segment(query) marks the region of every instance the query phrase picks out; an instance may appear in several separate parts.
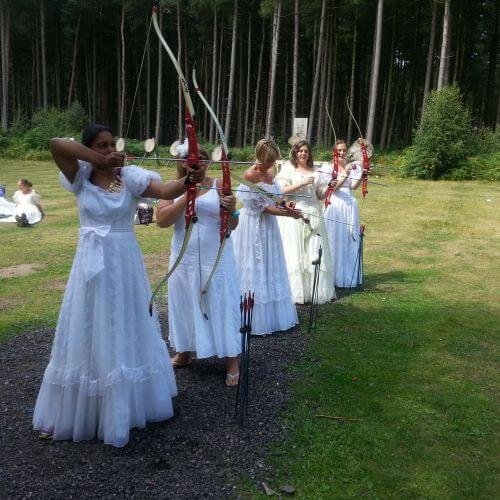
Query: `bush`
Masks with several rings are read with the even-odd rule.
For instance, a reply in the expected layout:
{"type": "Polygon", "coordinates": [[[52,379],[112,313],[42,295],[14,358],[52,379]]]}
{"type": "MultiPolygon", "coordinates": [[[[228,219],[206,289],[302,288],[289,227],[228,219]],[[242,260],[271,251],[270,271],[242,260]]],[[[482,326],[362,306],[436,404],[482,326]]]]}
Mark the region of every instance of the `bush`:
{"type": "Polygon", "coordinates": [[[404,165],[405,174],[425,179],[436,179],[449,176],[453,170],[459,169],[468,156],[474,153],[475,143],[469,113],[462,104],[459,90],[455,87],[447,87],[438,91],[432,92],[429,96],[426,109],[422,116],[420,124],[415,136],[413,145],[406,150],[404,165]]]}
{"type": "Polygon", "coordinates": [[[79,137],[82,129],[86,126],[87,120],[84,109],[79,103],[75,102],[68,110],[62,111],[55,108],[50,108],[36,112],[31,121],[31,127],[24,135],[24,139],[27,149],[42,150],[47,150],[49,146],[49,142],[52,137],[74,136],[79,137]]]}

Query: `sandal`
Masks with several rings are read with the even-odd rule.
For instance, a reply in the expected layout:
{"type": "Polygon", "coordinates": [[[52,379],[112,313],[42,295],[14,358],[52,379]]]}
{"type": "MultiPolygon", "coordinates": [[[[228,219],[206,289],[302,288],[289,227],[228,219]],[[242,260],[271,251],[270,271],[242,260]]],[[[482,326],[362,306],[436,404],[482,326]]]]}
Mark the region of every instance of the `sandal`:
{"type": "Polygon", "coordinates": [[[46,441],[54,439],[53,438],[53,433],[49,431],[41,431],[38,436],[39,439],[42,440],[46,441]]]}
{"type": "Polygon", "coordinates": [[[228,372],[226,375],[226,379],[225,382],[226,386],[230,387],[234,387],[238,386],[239,382],[239,372],[232,374],[228,372]]]}

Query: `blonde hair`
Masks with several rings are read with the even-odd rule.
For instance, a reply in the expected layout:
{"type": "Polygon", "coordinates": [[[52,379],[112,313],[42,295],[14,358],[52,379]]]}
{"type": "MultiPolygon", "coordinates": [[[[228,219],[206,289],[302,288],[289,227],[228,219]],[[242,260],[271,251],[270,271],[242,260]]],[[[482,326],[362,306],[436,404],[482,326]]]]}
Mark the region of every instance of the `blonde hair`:
{"type": "Polygon", "coordinates": [[[262,139],[257,142],[255,149],[255,155],[257,160],[261,163],[276,162],[281,156],[279,148],[275,142],[270,139],[262,139]]]}

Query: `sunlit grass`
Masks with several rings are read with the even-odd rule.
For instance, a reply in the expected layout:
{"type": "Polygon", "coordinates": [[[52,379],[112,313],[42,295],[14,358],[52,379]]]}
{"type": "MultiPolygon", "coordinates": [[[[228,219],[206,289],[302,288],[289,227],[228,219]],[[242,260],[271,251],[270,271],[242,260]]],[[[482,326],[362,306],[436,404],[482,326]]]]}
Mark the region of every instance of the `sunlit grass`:
{"type": "MultiPolygon", "coordinates": [[[[317,333],[310,339],[308,351],[301,363],[290,368],[298,373],[293,400],[284,418],[289,429],[285,440],[275,445],[270,459],[275,466],[275,477],[270,477],[271,487],[287,482],[295,486],[299,498],[344,498],[365,496],[383,498],[495,498],[499,489],[498,474],[498,365],[500,237],[500,185],[492,183],[466,182],[426,182],[386,177],[387,188],[370,184],[367,199],[360,202],[361,220],[366,224],[365,249],[365,283],[362,290],[342,296],[337,303],[320,308],[317,333]],[[316,415],[337,416],[360,420],[333,421],[316,415]]],[[[59,187],[56,167],[50,162],[0,161],[0,183],[6,183],[11,195],[18,177],[28,177],[42,193],[47,219],[28,230],[0,223],[0,268],[22,264],[39,264],[39,268],[30,275],[0,280],[0,340],[39,325],[54,325],[76,246],[78,223],[74,197],[59,187]]],[[[171,232],[153,226],[136,226],[136,232],[152,277],[155,282],[166,269],[171,232]]],[[[172,168],[159,170],[165,179],[175,175],[172,168]]]]}

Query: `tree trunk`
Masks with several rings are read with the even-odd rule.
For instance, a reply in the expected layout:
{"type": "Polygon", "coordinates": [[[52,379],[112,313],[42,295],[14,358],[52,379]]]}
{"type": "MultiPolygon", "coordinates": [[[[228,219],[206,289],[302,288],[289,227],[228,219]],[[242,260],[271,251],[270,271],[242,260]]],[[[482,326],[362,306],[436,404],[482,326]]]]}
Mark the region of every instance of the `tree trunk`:
{"type": "Polygon", "coordinates": [[[120,137],[122,137],[124,132],[125,108],[126,85],[125,70],[125,62],[126,58],[125,49],[125,35],[124,31],[125,25],[125,0],[122,3],[122,8],[120,28],[121,52],[121,94],[120,99],[119,122],[118,131],[120,137]]]}
{"type": "Polygon", "coordinates": [[[389,70],[387,80],[387,86],[385,94],[385,102],[382,126],[382,129],[380,137],[380,148],[384,150],[386,143],[386,137],[388,126],[389,113],[390,109],[392,94],[393,65],[395,48],[396,16],[393,19],[393,25],[391,47],[390,53],[389,70]]]}
{"type": "Polygon", "coordinates": [[[245,111],[244,135],[243,140],[243,147],[246,147],[248,139],[249,118],[250,104],[250,92],[251,72],[252,40],[251,34],[252,22],[252,17],[250,14],[249,21],[248,37],[247,58],[247,69],[246,88],[245,111]]]}
{"type": "Polygon", "coordinates": [[[288,51],[286,55],[285,72],[284,89],[283,106],[282,108],[283,112],[282,123],[282,127],[281,134],[284,139],[287,135],[287,126],[288,126],[287,122],[288,118],[287,114],[288,106],[288,86],[289,68],[289,64],[288,51]]]}
{"type": "MultiPolygon", "coordinates": [[[[155,139],[159,144],[161,141],[161,121],[162,99],[162,86],[163,62],[162,54],[163,48],[160,41],[158,41],[158,62],[157,81],[156,104],[155,130],[154,135],[155,139]]],[[[163,14],[160,8],[159,15],[159,21],[160,30],[162,25],[162,20],[163,14]]]]}
{"type": "Polygon", "coordinates": [[[243,139],[242,137],[243,133],[243,108],[244,110],[243,101],[243,73],[244,75],[243,66],[243,45],[244,44],[240,43],[239,52],[239,70],[238,93],[237,121],[237,138],[236,142],[238,147],[242,147],[243,139]]]}
{"type": "MultiPolygon", "coordinates": [[[[57,28],[55,35],[56,50],[55,51],[55,75],[56,97],[56,105],[59,109],[62,108],[61,82],[60,59],[60,47],[59,34],[60,30],[57,28]]],[[[59,29],[59,22],[57,26],[59,29]]]]}
{"type": "Polygon", "coordinates": [[[313,88],[310,111],[309,118],[307,137],[308,142],[310,143],[313,132],[316,109],[319,80],[321,69],[321,63],[323,52],[323,44],[325,16],[326,4],[326,0],[322,0],[322,5],[320,27],[318,39],[318,47],[316,60],[314,73],[313,88]]]}
{"type": "Polygon", "coordinates": [[[261,81],[262,69],[263,51],[265,43],[265,39],[264,18],[262,21],[262,38],[260,47],[258,68],[258,72],[256,86],[254,106],[253,113],[252,124],[251,141],[251,145],[255,144],[256,127],[256,123],[258,111],[259,98],[260,94],[260,83],[261,81]]]}
{"type": "MultiPolygon", "coordinates": [[[[218,39],[218,12],[217,5],[215,5],[214,10],[213,33],[213,40],[212,63],[212,70],[211,93],[210,104],[212,109],[216,110],[216,90],[217,68],[217,59],[218,49],[217,45],[218,39]]],[[[213,121],[214,120],[210,120],[209,137],[209,142],[214,143],[215,141],[215,125],[213,121]]]]}
{"type": "Polygon", "coordinates": [[[48,91],[47,74],[46,51],[45,26],[45,0],[40,0],[40,19],[41,41],[41,50],[42,72],[43,99],[43,108],[46,109],[48,108],[48,91]]]}
{"type": "Polygon", "coordinates": [[[431,30],[427,58],[426,75],[425,79],[423,99],[422,104],[422,114],[424,113],[426,108],[428,95],[430,91],[430,84],[431,80],[434,55],[435,40],[437,12],[437,0],[434,0],[433,5],[431,25],[431,30]]]}
{"type": "Polygon", "coordinates": [[[292,132],[293,130],[293,122],[296,117],[297,113],[297,107],[298,71],[298,50],[299,28],[299,0],[294,0],[294,31],[293,54],[293,65],[292,73],[293,77],[292,86],[292,101],[291,118],[292,132]]]}
{"type": "MultiPolygon", "coordinates": [[[[146,139],[151,137],[151,44],[148,35],[147,39],[146,56],[146,112],[145,135],[146,139]]],[[[146,26],[148,26],[149,20],[149,15],[146,18],[146,26]]]]}
{"type": "Polygon", "coordinates": [[[438,80],[437,87],[438,90],[442,89],[446,84],[447,61],[448,61],[447,54],[448,56],[449,34],[450,10],[450,0],[445,0],[445,7],[443,19],[443,28],[442,37],[441,52],[439,70],[438,80]]]}
{"type": "Polygon", "coordinates": [[[9,0],[1,0],[0,5],[0,23],[1,59],[2,81],[2,100],[1,121],[2,131],[7,133],[9,116],[9,97],[10,63],[10,17],[9,0]]]}
{"type": "Polygon", "coordinates": [[[265,134],[266,138],[271,136],[274,115],[274,108],[275,86],[278,51],[282,1],[281,0],[277,0],[273,18],[273,28],[271,56],[269,96],[267,109],[267,113],[265,134]]]}
{"type": "Polygon", "coordinates": [[[325,50],[323,50],[320,79],[319,100],[318,121],[318,125],[316,139],[316,144],[324,144],[323,138],[324,130],[325,104],[326,104],[325,96],[327,92],[325,87],[328,80],[326,72],[327,70],[327,53],[329,56],[330,40],[330,23],[327,23],[327,27],[325,39],[325,50]]]}
{"type": "Polygon", "coordinates": [[[497,55],[498,39],[499,17],[499,10],[497,7],[496,13],[492,21],[492,35],[490,43],[488,63],[488,74],[486,92],[486,104],[484,116],[483,118],[485,125],[494,128],[496,124],[495,119],[497,104],[495,97],[498,101],[498,87],[495,83],[497,72],[497,55]]]}
{"type": "MultiPolygon", "coordinates": [[[[355,80],[356,63],[357,43],[357,19],[358,15],[356,10],[354,25],[353,44],[352,51],[351,74],[350,81],[349,102],[349,106],[352,111],[354,104],[355,80]]],[[[349,145],[352,139],[352,134],[353,120],[351,115],[349,113],[348,124],[348,128],[347,141],[349,145]]]]}
{"type": "Polygon", "coordinates": [[[228,94],[228,99],[226,116],[225,125],[225,133],[226,139],[229,143],[231,121],[232,115],[233,98],[234,90],[234,83],[236,60],[236,40],[238,13],[238,0],[234,0],[233,21],[232,32],[231,55],[230,70],[230,74],[228,94]]]}
{"type": "Polygon", "coordinates": [[[81,21],[81,15],[79,15],[76,28],[75,35],[71,68],[71,72],[70,81],[68,92],[67,105],[68,109],[71,105],[72,101],[72,93],[73,95],[75,77],[77,56],[79,44],[79,32],[81,21]]]}
{"type": "MultiPolygon", "coordinates": [[[[184,131],[183,100],[183,94],[180,80],[178,80],[178,140],[182,141],[184,137],[184,131]]],[[[177,55],[177,60],[181,66],[182,64],[182,48],[181,25],[181,7],[180,0],[177,0],[177,40],[178,44],[177,55]]]]}
{"type": "Polygon", "coordinates": [[[383,3],[383,0],[378,0],[375,39],[375,43],[370,84],[370,90],[367,121],[366,134],[366,138],[371,144],[373,140],[377,98],[378,82],[380,63],[381,44],[382,36],[383,3]]]}

